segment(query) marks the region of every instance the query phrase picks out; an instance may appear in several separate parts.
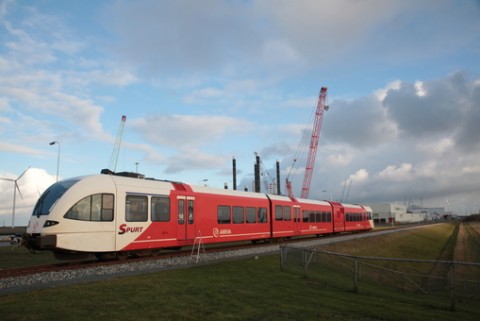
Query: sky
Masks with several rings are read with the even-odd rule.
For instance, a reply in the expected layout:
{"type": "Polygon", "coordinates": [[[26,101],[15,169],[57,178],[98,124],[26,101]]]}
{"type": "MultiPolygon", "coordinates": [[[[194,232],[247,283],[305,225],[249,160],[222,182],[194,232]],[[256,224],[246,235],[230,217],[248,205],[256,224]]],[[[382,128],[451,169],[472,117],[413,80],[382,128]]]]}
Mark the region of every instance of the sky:
{"type": "Polygon", "coordinates": [[[15,178],[21,193],[16,195],[15,225],[26,225],[38,196],[56,180],[58,155],[59,179],[99,173],[101,169],[115,167],[111,161],[123,114],[127,116],[116,167],[117,171],[139,171],[144,176],[223,188],[225,183],[232,189],[232,157],[236,159],[238,188],[252,188],[256,152],[262,159],[263,187],[275,178],[275,162],[280,161],[282,193],[287,175],[292,182],[295,196],[300,194],[314,113],[320,88],[326,85],[329,110],[325,111],[309,198],[341,200],[352,203],[393,202],[442,207],[462,215],[480,210],[480,2],[472,0],[363,0],[297,0],[243,0],[167,1],[157,0],[119,1],[0,0],[0,179],[0,196],[0,226],[11,226],[15,178]]]}

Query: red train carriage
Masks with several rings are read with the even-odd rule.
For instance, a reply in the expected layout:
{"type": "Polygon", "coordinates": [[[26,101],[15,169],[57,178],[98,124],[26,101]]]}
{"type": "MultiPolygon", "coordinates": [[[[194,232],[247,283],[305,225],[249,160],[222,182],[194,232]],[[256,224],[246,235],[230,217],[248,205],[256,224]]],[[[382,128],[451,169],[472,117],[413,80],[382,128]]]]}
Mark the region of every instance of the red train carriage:
{"type": "Polygon", "coordinates": [[[343,204],[345,216],[345,231],[347,232],[367,230],[371,229],[370,223],[368,219],[367,214],[365,210],[361,205],[343,204]]]}

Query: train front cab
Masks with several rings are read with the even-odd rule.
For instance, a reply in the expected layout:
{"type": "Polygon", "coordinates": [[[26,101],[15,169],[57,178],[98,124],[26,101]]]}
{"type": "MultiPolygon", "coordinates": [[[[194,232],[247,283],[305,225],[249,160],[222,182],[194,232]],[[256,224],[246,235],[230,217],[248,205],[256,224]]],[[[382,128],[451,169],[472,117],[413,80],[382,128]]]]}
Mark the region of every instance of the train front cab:
{"type": "Polygon", "coordinates": [[[61,258],[74,258],[74,253],[113,251],[115,247],[115,221],[114,217],[115,203],[115,188],[110,177],[91,176],[62,180],[54,184],[45,191],[37,202],[27,228],[26,236],[29,247],[36,250],[51,250],[61,258]]]}

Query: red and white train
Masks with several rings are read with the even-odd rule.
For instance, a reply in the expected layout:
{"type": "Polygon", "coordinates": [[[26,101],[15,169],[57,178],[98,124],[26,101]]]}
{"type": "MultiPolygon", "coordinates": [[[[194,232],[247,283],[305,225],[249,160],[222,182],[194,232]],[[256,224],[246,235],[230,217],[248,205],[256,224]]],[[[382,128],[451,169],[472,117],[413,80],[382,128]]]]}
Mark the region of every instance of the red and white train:
{"type": "Polygon", "coordinates": [[[131,173],[109,175],[103,174],[79,177],[59,181],[48,188],[40,197],[33,211],[25,237],[28,247],[37,250],[50,250],[60,257],[78,256],[82,254],[95,254],[98,258],[127,256],[153,250],[190,246],[200,240],[205,244],[229,242],[271,240],[299,236],[318,235],[369,230],[373,228],[371,209],[365,206],[304,199],[293,199],[286,196],[194,186],[183,183],[133,177],[131,173]]]}

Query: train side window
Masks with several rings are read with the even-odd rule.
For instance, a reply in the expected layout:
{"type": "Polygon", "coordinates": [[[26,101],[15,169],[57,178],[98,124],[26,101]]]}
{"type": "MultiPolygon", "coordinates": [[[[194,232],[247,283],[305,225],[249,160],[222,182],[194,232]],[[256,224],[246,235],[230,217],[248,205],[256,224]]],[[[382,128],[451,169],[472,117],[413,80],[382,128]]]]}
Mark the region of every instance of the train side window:
{"type": "Polygon", "coordinates": [[[217,213],[217,220],[219,224],[230,224],[231,222],[231,208],[228,206],[218,206],[217,213]]]}
{"type": "Polygon", "coordinates": [[[324,222],[327,222],[327,212],[323,212],[321,213],[322,215],[322,220],[320,221],[324,222]]]}
{"type": "Polygon", "coordinates": [[[91,196],[91,200],[90,219],[92,221],[100,221],[101,217],[101,194],[95,194],[91,196]]]}
{"type": "Polygon", "coordinates": [[[309,218],[308,211],[304,210],[303,213],[303,221],[304,223],[308,223],[309,219],[308,221],[309,218]]]}
{"type": "Polygon", "coordinates": [[[74,220],[90,221],[91,201],[91,196],[87,196],[79,201],[65,214],[65,218],[76,219],[74,220]]]}
{"type": "Polygon", "coordinates": [[[101,221],[113,221],[114,200],[114,195],[112,194],[102,194],[102,204],[101,217],[101,221]]]}
{"type": "Polygon", "coordinates": [[[179,199],[178,202],[178,224],[184,224],[185,220],[184,215],[184,205],[185,201],[183,199],[179,199]]]}
{"type": "Polygon", "coordinates": [[[268,223],[267,209],[265,208],[259,208],[258,211],[258,222],[261,223],[268,223]]]}
{"type": "Polygon", "coordinates": [[[236,224],[240,224],[244,223],[244,209],[245,208],[236,206],[234,207],[233,208],[233,223],[236,224]]]}
{"type": "Polygon", "coordinates": [[[289,206],[285,206],[284,209],[284,220],[287,221],[291,221],[291,207],[289,206]]]}
{"type": "Polygon", "coordinates": [[[64,216],[65,218],[70,219],[86,221],[113,221],[114,198],[113,194],[95,194],[86,197],[77,202],[75,205],[70,208],[64,216]]]}
{"type": "Polygon", "coordinates": [[[327,222],[331,222],[332,220],[332,213],[331,212],[327,212],[327,222]]]}
{"type": "Polygon", "coordinates": [[[279,205],[276,205],[275,208],[275,220],[279,221],[283,220],[283,206],[279,205]]]}
{"type": "Polygon", "coordinates": [[[295,207],[294,210],[294,221],[296,222],[300,222],[300,209],[299,207],[295,207]]]}
{"type": "Polygon", "coordinates": [[[148,217],[148,196],[132,195],[126,195],[126,208],[125,217],[126,221],[131,222],[143,222],[147,221],[148,217]]]}
{"type": "Polygon", "coordinates": [[[252,207],[247,207],[246,210],[246,223],[256,223],[256,208],[252,207]]]}
{"type": "Polygon", "coordinates": [[[169,222],[170,220],[170,199],[167,197],[152,197],[151,200],[151,218],[152,222],[169,222]]]}
{"type": "Polygon", "coordinates": [[[313,212],[309,212],[309,222],[315,222],[315,213],[313,212]]]}
{"type": "Polygon", "coordinates": [[[194,201],[192,200],[188,200],[188,224],[193,224],[194,222],[194,201]]]}
{"type": "Polygon", "coordinates": [[[320,212],[316,212],[315,215],[315,221],[317,222],[321,222],[321,214],[320,212]]]}

